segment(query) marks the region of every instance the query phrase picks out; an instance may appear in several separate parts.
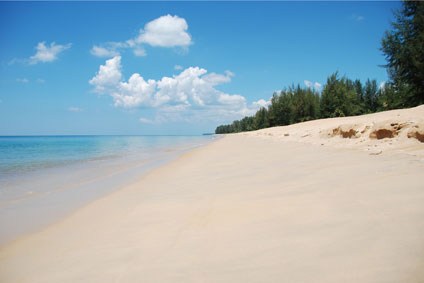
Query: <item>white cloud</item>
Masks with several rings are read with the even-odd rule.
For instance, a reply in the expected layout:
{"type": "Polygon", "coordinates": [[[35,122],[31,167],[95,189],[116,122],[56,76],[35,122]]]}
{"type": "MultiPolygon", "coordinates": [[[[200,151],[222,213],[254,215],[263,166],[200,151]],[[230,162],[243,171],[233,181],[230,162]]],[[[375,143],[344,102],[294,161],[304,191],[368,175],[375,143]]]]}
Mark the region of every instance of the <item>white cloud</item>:
{"type": "Polygon", "coordinates": [[[73,112],[81,112],[84,110],[81,108],[72,106],[68,108],[68,111],[73,112]]]}
{"type": "Polygon", "coordinates": [[[318,82],[313,82],[308,80],[304,80],[304,83],[307,88],[314,89],[316,91],[320,91],[322,87],[322,86],[323,85],[318,82]]]}
{"type": "Polygon", "coordinates": [[[115,48],[98,46],[94,45],[90,51],[91,54],[97,57],[113,57],[119,55],[119,52],[114,49],[115,48]]]}
{"type": "Polygon", "coordinates": [[[188,28],[188,25],[185,19],[177,16],[173,16],[169,15],[162,16],[150,22],[148,22],[140,32],[139,36],[134,40],[140,44],[147,44],[152,46],[167,47],[177,47],[175,46],[186,47],[192,43],[190,34],[187,32],[188,28]]]}
{"type": "Polygon", "coordinates": [[[95,91],[99,93],[107,92],[111,92],[120,82],[122,77],[121,70],[121,64],[120,66],[121,56],[116,56],[106,61],[105,65],[101,65],[98,72],[95,77],[94,77],[88,82],[95,86],[95,91]]]}
{"type": "Polygon", "coordinates": [[[42,63],[55,61],[60,53],[70,48],[71,48],[71,43],[63,45],[57,44],[54,42],[50,43],[50,46],[46,45],[46,43],[44,42],[39,42],[36,47],[36,54],[30,57],[29,60],[29,64],[36,64],[42,62],[42,63]]]}
{"type": "Polygon", "coordinates": [[[157,83],[153,80],[144,81],[146,80],[137,73],[134,73],[129,79],[128,82],[120,82],[115,86],[115,90],[112,96],[114,98],[115,106],[125,107],[128,108],[142,106],[155,106],[156,104],[155,99],[152,97],[157,83]]]}
{"type": "Polygon", "coordinates": [[[261,99],[257,101],[252,103],[253,106],[256,106],[254,107],[258,109],[261,108],[269,108],[267,107],[271,105],[271,102],[272,101],[268,100],[261,99]]]}
{"type": "Polygon", "coordinates": [[[173,16],[169,15],[162,16],[147,23],[135,38],[132,38],[123,42],[109,42],[102,45],[94,45],[91,50],[91,54],[98,57],[113,57],[119,55],[119,50],[128,48],[132,49],[135,56],[146,56],[145,45],[149,45],[155,47],[166,47],[164,48],[179,47],[185,49],[192,44],[192,40],[191,36],[188,32],[188,25],[185,19],[175,15],[173,16]]]}
{"type": "Polygon", "coordinates": [[[174,68],[174,70],[181,70],[184,68],[180,65],[175,65],[174,68]]]}
{"type": "Polygon", "coordinates": [[[314,85],[313,84],[311,81],[305,80],[304,80],[304,83],[306,87],[310,88],[314,85]]]}
{"type": "Polygon", "coordinates": [[[133,51],[134,55],[138,57],[142,57],[147,55],[145,49],[144,49],[140,47],[136,47],[133,51]]]}
{"type": "Polygon", "coordinates": [[[30,83],[28,82],[30,81],[26,78],[18,78],[17,77],[16,82],[24,84],[30,83]]]}
{"type": "Polygon", "coordinates": [[[384,90],[386,85],[386,81],[382,81],[381,83],[380,81],[379,88],[379,89],[383,89],[384,90]]]}
{"type": "Polygon", "coordinates": [[[322,88],[322,84],[321,84],[317,82],[315,82],[314,85],[315,90],[320,90],[322,88]]]}
{"type": "Polygon", "coordinates": [[[88,82],[94,87],[94,91],[101,94],[106,94],[112,97],[116,107],[132,108],[137,107],[157,109],[157,117],[153,120],[147,120],[141,117],[140,122],[147,123],[181,120],[206,119],[215,119],[219,118],[235,119],[254,114],[256,110],[268,103],[263,100],[248,105],[244,97],[237,94],[228,94],[214,88],[218,85],[229,82],[234,74],[228,71],[224,74],[208,73],[206,69],[198,67],[190,67],[171,77],[164,76],[159,80],[147,80],[137,73],[132,74],[127,81],[123,80],[120,55],[108,60],[105,64],[100,66],[98,73],[88,82]]]}
{"type": "Polygon", "coordinates": [[[218,95],[218,102],[224,105],[227,105],[232,106],[238,108],[241,106],[242,107],[245,105],[246,101],[244,97],[240,95],[231,95],[224,93],[222,93],[218,95]]]}
{"type": "Polygon", "coordinates": [[[208,82],[212,85],[217,85],[230,82],[232,77],[235,75],[231,72],[229,71],[226,71],[224,75],[220,74],[212,73],[209,74],[204,76],[204,80],[208,82]]]}

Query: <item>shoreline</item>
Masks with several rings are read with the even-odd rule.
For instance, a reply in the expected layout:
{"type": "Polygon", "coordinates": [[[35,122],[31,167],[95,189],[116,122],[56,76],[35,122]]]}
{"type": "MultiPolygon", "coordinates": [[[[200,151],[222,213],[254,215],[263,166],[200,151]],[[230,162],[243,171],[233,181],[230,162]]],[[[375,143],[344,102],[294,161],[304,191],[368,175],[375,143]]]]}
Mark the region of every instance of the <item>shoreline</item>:
{"type": "Polygon", "coordinates": [[[211,142],[211,140],[205,140],[180,144],[175,147],[164,147],[154,155],[128,156],[118,156],[112,159],[101,160],[101,163],[91,164],[86,161],[60,167],[55,167],[28,173],[21,176],[14,176],[14,183],[5,183],[7,189],[0,202],[0,225],[3,229],[0,233],[0,248],[21,238],[49,227],[67,217],[79,209],[102,197],[135,183],[147,173],[170,162],[190,150],[211,142]],[[72,171],[72,176],[67,173],[72,171]]]}
{"type": "MultiPolygon", "coordinates": [[[[225,136],[206,145],[190,151],[142,176],[137,182],[113,192],[79,209],[64,219],[36,233],[26,236],[0,248],[0,277],[7,282],[139,282],[140,278],[147,282],[278,282],[282,280],[294,282],[421,282],[424,278],[424,222],[424,191],[421,182],[424,170],[423,144],[413,140],[400,140],[399,147],[387,147],[388,142],[381,140],[370,140],[362,143],[378,144],[383,152],[377,155],[370,154],[363,145],[356,147],[332,146],[338,143],[354,143],[360,140],[337,137],[327,137],[327,147],[313,137],[328,126],[330,130],[334,126],[321,121],[321,129],[309,128],[310,135],[302,140],[293,140],[309,126],[304,124],[225,136]],[[290,136],[283,135],[290,129],[290,136]]],[[[402,139],[405,133],[400,132],[397,138],[402,139]]]]}

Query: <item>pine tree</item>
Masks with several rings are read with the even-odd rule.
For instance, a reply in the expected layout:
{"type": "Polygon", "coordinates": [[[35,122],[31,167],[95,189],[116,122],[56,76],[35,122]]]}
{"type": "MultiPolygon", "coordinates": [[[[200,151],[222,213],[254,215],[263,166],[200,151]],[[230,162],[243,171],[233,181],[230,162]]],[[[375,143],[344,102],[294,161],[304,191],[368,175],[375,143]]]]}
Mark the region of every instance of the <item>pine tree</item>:
{"type": "Polygon", "coordinates": [[[365,112],[367,113],[371,113],[376,112],[377,108],[378,94],[378,89],[376,80],[371,81],[368,79],[365,84],[364,91],[364,104],[365,112]]]}
{"type": "Polygon", "coordinates": [[[381,49],[385,55],[388,62],[386,66],[392,83],[395,90],[399,96],[400,101],[398,106],[403,107],[413,106],[424,103],[424,2],[418,1],[404,1],[402,9],[395,14],[396,18],[396,22],[392,22],[393,30],[387,31],[382,41],[382,45],[381,49]]]}

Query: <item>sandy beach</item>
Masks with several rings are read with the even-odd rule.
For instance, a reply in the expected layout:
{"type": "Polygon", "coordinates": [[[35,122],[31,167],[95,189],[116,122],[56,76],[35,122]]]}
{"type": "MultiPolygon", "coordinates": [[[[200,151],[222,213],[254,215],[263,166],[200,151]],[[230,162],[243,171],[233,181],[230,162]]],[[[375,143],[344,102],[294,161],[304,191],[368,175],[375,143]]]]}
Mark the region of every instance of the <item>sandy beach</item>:
{"type": "Polygon", "coordinates": [[[137,182],[93,202],[40,232],[24,236],[0,248],[0,282],[339,282],[424,282],[424,105],[413,109],[398,110],[356,117],[328,119],[225,136],[205,146],[194,150],[140,178],[137,182]]]}

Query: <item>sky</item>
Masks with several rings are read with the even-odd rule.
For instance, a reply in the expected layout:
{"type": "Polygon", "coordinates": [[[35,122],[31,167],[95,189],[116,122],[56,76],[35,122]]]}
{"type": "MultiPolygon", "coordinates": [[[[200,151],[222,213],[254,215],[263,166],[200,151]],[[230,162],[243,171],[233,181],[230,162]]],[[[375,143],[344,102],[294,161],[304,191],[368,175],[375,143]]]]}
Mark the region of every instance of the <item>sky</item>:
{"type": "Polygon", "coordinates": [[[335,72],[353,79],[376,79],[379,84],[388,80],[384,56],[379,49],[384,32],[390,29],[394,11],[401,6],[401,2],[316,2],[44,2],[0,2],[0,135],[193,135],[211,132],[219,125],[253,114],[261,107],[266,107],[273,93],[293,85],[313,88],[320,92],[328,76],[335,72]]]}

